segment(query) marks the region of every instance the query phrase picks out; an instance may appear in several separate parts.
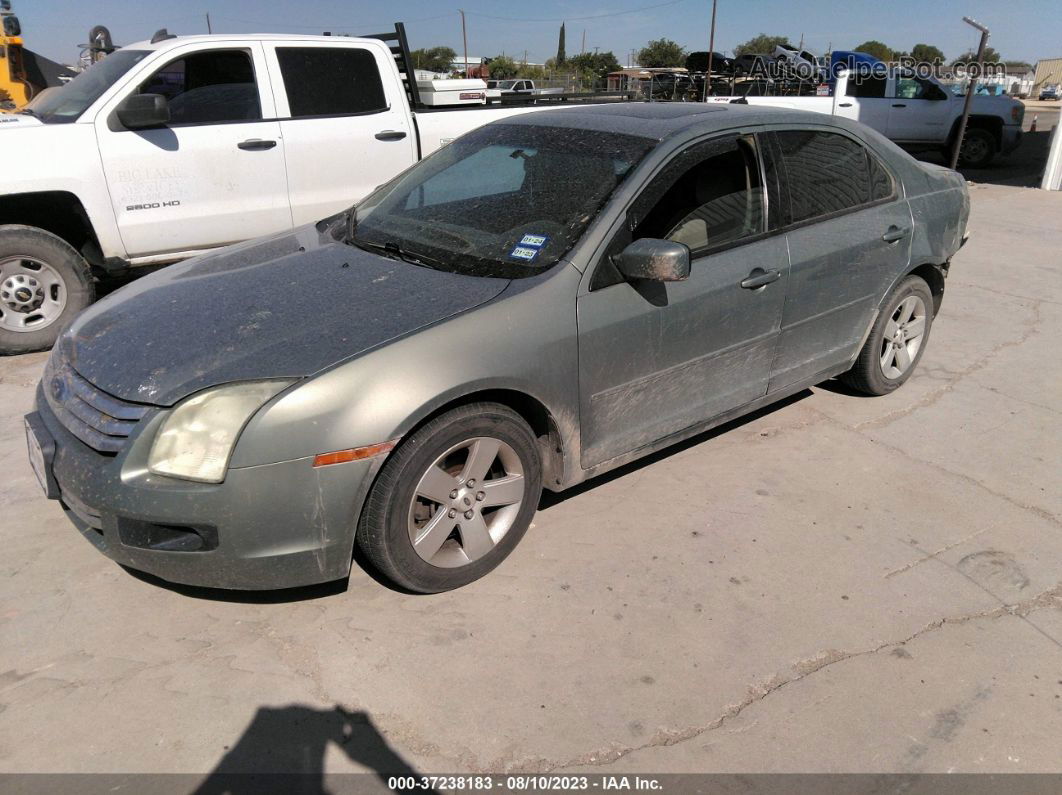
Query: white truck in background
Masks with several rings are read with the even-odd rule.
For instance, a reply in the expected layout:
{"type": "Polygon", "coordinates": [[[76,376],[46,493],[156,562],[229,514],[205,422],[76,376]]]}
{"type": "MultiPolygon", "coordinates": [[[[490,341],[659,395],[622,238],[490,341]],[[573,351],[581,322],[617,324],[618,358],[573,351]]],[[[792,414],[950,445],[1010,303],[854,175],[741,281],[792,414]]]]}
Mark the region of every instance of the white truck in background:
{"type": "MultiPolygon", "coordinates": [[[[913,70],[890,68],[883,74],[854,74],[843,69],[839,72],[833,85],[821,84],[822,96],[756,96],[752,95],[708,96],[707,102],[746,102],[751,105],[778,106],[846,117],[860,122],[876,130],[909,151],[938,149],[951,153],[966,97],[955,94],[934,78],[921,76],[913,70]]],[[[975,95],[972,99],[970,115],[960,154],[960,164],[972,168],[984,168],[998,154],[1006,154],[1014,150],[1021,141],[1024,104],[1008,96],[975,95]]]]}
{"type": "Polygon", "coordinates": [[[524,107],[428,107],[406,76],[414,74],[402,25],[394,33],[362,38],[270,35],[222,35],[175,37],[161,31],[151,40],[119,49],[66,85],[43,94],[17,114],[0,113],[0,140],[5,166],[0,192],[0,355],[48,348],[65,325],[94,299],[94,275],[142,265],[174,262],[228,244],[288,229],[338,212],[450,140],[489,121],[542,108],[524,107]]]}

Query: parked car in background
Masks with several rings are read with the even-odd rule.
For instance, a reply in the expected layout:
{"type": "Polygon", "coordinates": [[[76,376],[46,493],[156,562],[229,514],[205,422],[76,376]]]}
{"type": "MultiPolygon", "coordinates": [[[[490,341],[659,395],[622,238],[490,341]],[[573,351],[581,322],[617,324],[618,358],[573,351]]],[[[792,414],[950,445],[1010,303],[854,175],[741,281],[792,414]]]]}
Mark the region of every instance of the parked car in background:
{"type": "MultiPolygon", "coordinates": [[[[949,91],[934,78],[921,76],[907,69],[883,69],[879,74],[862,74],[841,69],[833,83],[799,85],[785,81],[759,81],[743,93],[736,92],[731,96],[711,96],[709,102],[723,103],[738,100],[757,105],[793,108],[857,120],[886,136],[909,151],[937,149],[950,153],[956,137],[966,97],[949,91]]],[[[1024,104],[1008,96],[975,95],[972,99],[971,112],[960,154],[960,164],[972,168],[984,168],[998,155],[1012,152],[1021,142],[1024,104]]]]}
{"type": "Polygon", "coordinates": [[[820,57],[809,51],[796,48],[786,42],[776,46],[773,52],[773,56],[776,62],[796,67],[802,67],[810,73],[820,71],[820,57]]]}
{"type": "Polygon", "coordinates": [[[835,376],[867,395],[888,394],[908,380],[925,351],[952,257],[964,241],[970,204],[963,177],[945,168],[919,164],[876,132],[843,118],[749,106],[650,103],[557,110],[506,119],[470,132],[394,179],[346,213],[158,271],[114,293],[80,316],[52,352],[26,427],[30,459],[46,492],[99,551],[124,565],[176,582],[251,590],[301,585],[347,576],[354,546],[389,580],[415,592],[457,588],[486,574],[509,554],[529,527],[543,488],[559,491],[835,376]]]}
{"type": "Polygon", "coordinates": [[[537,110],[525,107],[427,107],[469,103],[482,106],[486,89],[479,80],[461,90],[461,81],[429,81],[426,100],[403,76],[413,74],[401,24],[390,39],[276,35],[158,36],[117,50],[66,85],[41,95],[19,114],[0,114],[0,142],[6,163],[0,190],[0,355],[49,348],[58,334],[94,297],[95,275],[179,260],[244,239],[289,229],[340,210],[448,141],[492,119],[537,110]]]}
{"type": "Polygon", "coordinates": [[[1062,99],[1062,93],[1057,85],[1050,86],[1047,86],[1043,89],[1041,91],[1038,97],[1039,101],[1052,101],[1062,99]]]}

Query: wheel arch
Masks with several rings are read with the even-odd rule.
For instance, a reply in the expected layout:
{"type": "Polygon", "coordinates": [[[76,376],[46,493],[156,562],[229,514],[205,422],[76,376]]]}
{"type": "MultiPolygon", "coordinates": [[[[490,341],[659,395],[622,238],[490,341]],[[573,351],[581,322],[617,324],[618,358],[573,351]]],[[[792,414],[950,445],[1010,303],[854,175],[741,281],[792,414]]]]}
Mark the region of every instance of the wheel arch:
{"type": "MultiPolygon", "coordinates": [[[[994,137],[997,153],[1002,149],[1002,131],[1004,123],[1002,117],[979,114],[970,114],[967,123],[967,129],[982,129],[988,131],[994,137]]],[[[953,146],[958,133],[961,116],[953,122],[948,138],[949,146],[953,146]]]]}
{"type": "Polygon", "coordinates": [[[73,193],[66,191],[44,191],[0,196],[0,225],[17,225],[33,227],[54,235],[65,241],[92,265],[100,267],[103,263],[103,256],[97,235],[82,201],[73,193]]]}

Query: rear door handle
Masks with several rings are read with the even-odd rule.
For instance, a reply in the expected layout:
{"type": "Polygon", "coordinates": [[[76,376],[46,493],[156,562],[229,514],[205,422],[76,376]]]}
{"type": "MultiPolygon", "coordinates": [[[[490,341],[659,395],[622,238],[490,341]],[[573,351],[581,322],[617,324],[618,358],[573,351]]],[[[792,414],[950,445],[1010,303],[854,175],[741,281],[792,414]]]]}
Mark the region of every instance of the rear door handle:
{"type": "Polygon", "coordinates": [[[893,106],[891,107],[898,108],[905,108],[907,104],[901,103],[895,103],[891,105],[893,106]]]}
{"type": "Polygon", "coordinates": [[[841,103],[837,106],[840,107],[845,108],[852,107],[852,103],[841,103]]]}
{"type": "Polygon", "coordinates": [[[382,141],[396,141],[404,139],[407,135],[406,131],[388,130],[387,130],[376,133],[375,138],[382,141]]]}
{"type": "Polygon", "coordinates": [[[882,240],[888,243],[893,243],[898,241],[907,236],[909,229],[891,225],[888,229],[882,236],[882,240]]]}
{"type": "Polygon", "coordinates": [[[772,270],[766,271],[761,268],[754,268],[750,273],[739,285],[745,289],[756,289],[767,285],[777,280],[782,276],[779,270],[772,270]]]}
{"type": "Polygon", "coordinates": [[[278,143],[274,140],[252,139],[248,139],[237,144],[238,148],[242,150],[266,150],[274,148],[278,143]]]}

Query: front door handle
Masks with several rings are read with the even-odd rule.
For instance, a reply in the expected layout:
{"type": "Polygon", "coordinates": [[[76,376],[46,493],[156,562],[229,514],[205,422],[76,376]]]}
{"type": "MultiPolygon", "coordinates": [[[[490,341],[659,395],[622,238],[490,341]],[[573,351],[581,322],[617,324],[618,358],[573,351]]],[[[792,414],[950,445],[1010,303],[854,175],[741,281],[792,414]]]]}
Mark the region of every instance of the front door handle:
{"type": "Polygon", "coordinates": [[[242,150],[266,150],[274,148],[278,143],[274,140],[252,139],[248,139],[237,144],[238,148],[242,150]]]}
{"type": "Polygon", "coordinates": [[[745,289],[756,289],[767,285],[777,280],[782,276],[779,270],[765,270],[761,268],[754,268],[750,273],[739,285],[745,289]]]}
{"type": "Polygon", "coordinates": [[[845,108],[852,107],[852,103],[841,103],[837,106],[840,107],[845,108]]]}
{"type": "Polygon", "coordinates": [[[888,243],[894,243],[907,236],[909,230],[906,228],[902,228],[892,224],[882,236],[882,240],[888,243]]]}
{"type": "Polygon", "coordinates": [[[376,133],[375,138],[382,141],[397,141],[406,138],[407,134],[405,131],[390,130],[387,130],[376,133]]]}
{"type": "Polygon", "coordinates": [[[905,108],[907,104],[901,103],[895,103],[891,105],[893,106],[891,107],[898,108],[905,108]]]}

